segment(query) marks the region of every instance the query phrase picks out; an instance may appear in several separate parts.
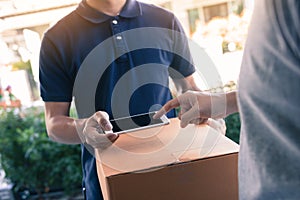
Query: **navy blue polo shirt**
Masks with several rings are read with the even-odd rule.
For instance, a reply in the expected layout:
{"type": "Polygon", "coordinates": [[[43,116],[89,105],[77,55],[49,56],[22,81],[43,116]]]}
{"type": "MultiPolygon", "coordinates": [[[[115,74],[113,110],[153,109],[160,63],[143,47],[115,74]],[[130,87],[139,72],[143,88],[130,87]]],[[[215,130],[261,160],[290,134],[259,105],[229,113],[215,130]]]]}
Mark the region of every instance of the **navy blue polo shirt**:
{"type": "MultiPolygon", "coordinates": [[[[172,98],[171,93],[168,87],[169,82],[168,77],[176,78],[189,76],[196,71],[189,59],[183,59],[183,57],[190,58],[187,41],[182,40],[175,37],[171,34],[161,41],[162,45],[171,46],[170,50],[158,47],[156,48],[148,47],[132,50],[128,49],[130,45],[122,33],[125,31],[132,30],[144,27],[155,27],[162,28],[178,32],[183,34],[184,32],[179,22],[173,14],[161,8],[132,0],[128,0],[119,15],[113,17],[99,12],[91,7],[84,1],[80,3],[76,10],[67,15],[45,33],[42,42],[40,54],[40,87],[42,99],[46,102],[71,102],[73,97],[73,88],[77,73],[82,64],[91,52],[104,41],[110,38],[113,38],[111,47],[106,49],[96,62],[94,67],[106,67],[97,84],[97,88],[95,96],[95,111],[101,110],[107,112],[111,118],[121,117],[126,113],[123,108],[127,109],[131,115],[148,112],[153,109],[153,105],[162,105],[172,98]],[[122,105],[124,95],[113,99],[113,91],[117,85],[125,88],[120,90],[129,96],[128,105],[122,105]],[[115,60],[107,66],[102,66],[102,60],[109,55],[116,55],[115,60]],[[146,68],[146,73],[138,73],[138,69],[142,66],[146,68]],[[117,84],[126,76],[125,84],[117,84]],[[179,47],[174,54],[171,49],[175,46],[179,47]],[[144,83],[143,79],[154,80],[144,83]],[[171,73],[172,69],[178,73],[171,73]],[[121,109],[114,109],[116,107],[121,109]]],[[[85,189],[87,199],[102,199],[99,182],[97,176],[95,160],[92,156],[82,144],[83,186],[85,189]]],[[[175,111],[168,113],[168,117],[175,117],[175,111]]]]}

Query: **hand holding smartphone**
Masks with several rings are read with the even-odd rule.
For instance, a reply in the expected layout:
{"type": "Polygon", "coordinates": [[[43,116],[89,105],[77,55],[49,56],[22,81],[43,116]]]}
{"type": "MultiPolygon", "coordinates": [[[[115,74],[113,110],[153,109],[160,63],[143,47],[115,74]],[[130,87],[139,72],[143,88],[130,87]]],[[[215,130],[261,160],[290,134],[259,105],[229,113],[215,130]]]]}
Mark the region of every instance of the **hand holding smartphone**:
{"type": "Polygon", "coordinates": [[[119,134],[135,131],[153,127],[155,127],[164,125],[169,124],[169,119],[164,115],[161,117],[157,119],[153,119],[153,117],[156,112],[151,112],[149,113],[145,113],[131,116],[114,119],[110,120],[111,123],[113,127],[112,132],[119,134]]]}

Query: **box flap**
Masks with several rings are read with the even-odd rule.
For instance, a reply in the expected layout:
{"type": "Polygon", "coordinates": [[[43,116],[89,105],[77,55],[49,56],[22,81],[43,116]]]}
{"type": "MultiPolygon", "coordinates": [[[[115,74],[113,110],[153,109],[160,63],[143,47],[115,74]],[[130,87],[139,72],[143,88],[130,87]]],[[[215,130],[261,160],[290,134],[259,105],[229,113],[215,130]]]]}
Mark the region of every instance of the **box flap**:
{"type": "Polygon", "coordinates": [[[103,151],[96,151],[97,165],[101,165],[102,171],[106,177],[122,173],[135,172],[143,170],[147,170],[154,168],[171,164],[205,158],[220,155],[234,153],[239,151],[239,146],[223,135],[206,125],[188,125],[185,129],[180,128],[180,124],[178,119],[172,119],[169,125],[123,134],[121,134],[117,141],[110,147],[103,151]]]}

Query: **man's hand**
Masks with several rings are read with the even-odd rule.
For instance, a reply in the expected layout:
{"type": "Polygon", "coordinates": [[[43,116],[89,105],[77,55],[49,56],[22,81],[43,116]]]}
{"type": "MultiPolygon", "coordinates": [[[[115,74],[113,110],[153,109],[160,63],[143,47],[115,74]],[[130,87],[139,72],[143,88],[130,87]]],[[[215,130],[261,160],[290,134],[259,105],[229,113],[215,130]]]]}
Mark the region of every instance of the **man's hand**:
{"type": "Polygon", "coordinates": [[[109,116],[106,112],[98,111],[93,115],[89,118],[85,119],[81,119],[75,120],[75,124],[77,132],[82,142],[82,143],[87,144],[97,149],[104,149],[110,146],[118,137],[118,135],[113,133],[106,133],[103,131],[110,131],[112,130],[112,126],[109,120],[109,116]]]}

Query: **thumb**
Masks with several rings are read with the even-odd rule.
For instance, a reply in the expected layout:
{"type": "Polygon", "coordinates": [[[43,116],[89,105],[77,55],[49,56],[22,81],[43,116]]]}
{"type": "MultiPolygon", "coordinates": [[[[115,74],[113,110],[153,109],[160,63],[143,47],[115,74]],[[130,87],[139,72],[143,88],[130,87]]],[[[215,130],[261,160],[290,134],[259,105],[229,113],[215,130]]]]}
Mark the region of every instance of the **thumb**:
{"type": "Polygon", "coordinates": [[[108,139],[112,142],[116,141],[116,139],[120,136],[117,134],[112,133],[108,133],[106,134],[105,134],[108,139]]]}

